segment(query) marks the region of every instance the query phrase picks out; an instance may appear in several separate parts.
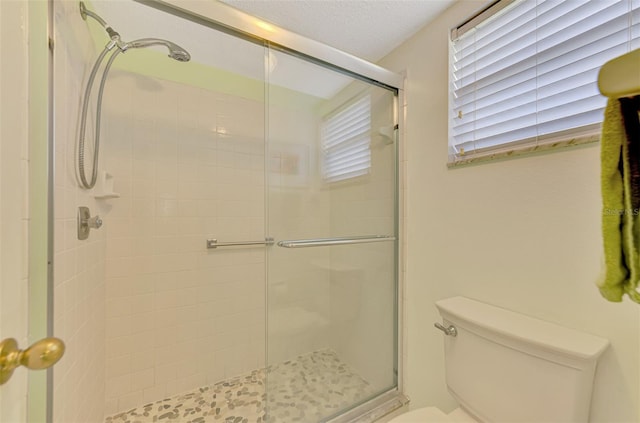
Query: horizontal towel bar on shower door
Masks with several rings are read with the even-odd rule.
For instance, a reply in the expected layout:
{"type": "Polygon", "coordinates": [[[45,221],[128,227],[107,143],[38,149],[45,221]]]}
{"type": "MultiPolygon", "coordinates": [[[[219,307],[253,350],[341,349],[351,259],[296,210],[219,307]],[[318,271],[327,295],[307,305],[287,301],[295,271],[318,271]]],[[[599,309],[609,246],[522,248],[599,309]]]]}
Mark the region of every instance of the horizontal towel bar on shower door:
{"type": "Polygon", "coordinates": [[[298,240],[289,240],[279,241],[276,245],[286,248],[299,248],[323,246],[329,246],[368,243],[393,241],[397,240],[395,236],[379,235],[369,235],[367,236],[341,237],[333,238],[302,239],[298,240]]]}
{"type": "Polygon", "coordinates": [[[269,237],[264,240],[258,241],[246,241],[224,242],[220,242],[216,239],[207,239],[206,245],[208,249],[215,249],[219,247],[242,246],[254,246],[261,245],[270,246],[274,244],[274,239],[269,237]]]}

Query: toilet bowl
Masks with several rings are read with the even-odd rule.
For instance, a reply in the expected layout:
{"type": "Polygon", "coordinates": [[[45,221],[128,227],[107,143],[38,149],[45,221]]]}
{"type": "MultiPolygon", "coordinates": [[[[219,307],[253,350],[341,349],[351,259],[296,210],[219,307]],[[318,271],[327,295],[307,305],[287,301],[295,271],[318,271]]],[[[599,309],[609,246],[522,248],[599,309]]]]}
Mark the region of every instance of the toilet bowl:
{"type": "Polygon", "coordinates": [[[444,333],[445,370],[448,392],[461,404],[459,408],[448,414],[435,407],[419,408],[394,418],[388,423],[491,423],[514,422],[581,423],[588,421],[595,372],[598,360],[609,344],[608,340],[463,297],[455,297],[435,302],[443,321],[435,326],[444,333]]]}

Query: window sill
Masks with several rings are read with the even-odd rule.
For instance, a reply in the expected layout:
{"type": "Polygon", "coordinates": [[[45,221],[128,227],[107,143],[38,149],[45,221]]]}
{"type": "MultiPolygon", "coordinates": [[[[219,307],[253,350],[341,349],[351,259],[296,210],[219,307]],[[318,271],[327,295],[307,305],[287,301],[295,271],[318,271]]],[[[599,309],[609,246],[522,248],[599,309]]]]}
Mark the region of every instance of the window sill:
{"type": "Polygon", "coordinates": [[[447,163],[447,168],[454,168],[463,167],[467,165],[483,163],[484,162],[511,158],[520,156],[531,155],[531,154],[570,147],[579,146],[599,142],[600,138],[600,134],[592,134],[594,135],[583,136],[552,142],[548,142],[540,144],[517,147],[507,150],[488,152],[477,154],[471,154],[467,157],[464,156],[455,158],[447,163]]]}

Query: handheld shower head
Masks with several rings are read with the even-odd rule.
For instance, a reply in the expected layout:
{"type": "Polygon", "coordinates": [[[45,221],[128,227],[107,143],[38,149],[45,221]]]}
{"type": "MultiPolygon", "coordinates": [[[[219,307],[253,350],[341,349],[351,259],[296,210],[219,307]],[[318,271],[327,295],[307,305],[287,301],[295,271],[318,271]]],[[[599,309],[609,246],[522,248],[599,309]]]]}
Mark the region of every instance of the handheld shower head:
{"type": "Polygon", "coordinates": [[[188,62],[191,57],[189,53],[184,49],[176,44],[167,40],[151,38],[143,38],[145,39],[140,39],[127,43],[127,48],[144,48],[156,45],[162,45],[166,47],[169,51],[168,57],[181,62],[188,62]]]}
{"type": "Polygon", "coordinates": [[[169,57],[181,62],[186,62],[190,61],[190,55],[187,51],[183,50],[178,50],[174,51],[170,51],[169,57]]]}
{"type": "Polygon", "coordinates": [[[80,124],[80,128],[76,150],[78,155],[76,176],[81,187],[89,190],[95,186],[97,179],[98,161],[100,141],[100,129],[101,107],[103,92],[109,69],[117,56],[131,48],[144,48],[156,45],[164,45],[169,51],[169,57],[180,62],[188,62],[191,58],[190,54],[183,48],[167,40],[151,38],[145,38],[126,43],[121,40],[120,35],[109,26],[100,16],[86,8],[84,3],[80,1],[80,14],[85,21],[88,16],[97,21],[107,32],[111,39],[100,54],[91,71],[84,94],[80,124]],[[112,52],[102,73],[98,94],[96,110],[95,133],[93,140],[93,165],[91,179],[87,178],[85,166],[85,136],[87,115],[91,90],[95,78],[102,62],[110,52],[112,52]]]}

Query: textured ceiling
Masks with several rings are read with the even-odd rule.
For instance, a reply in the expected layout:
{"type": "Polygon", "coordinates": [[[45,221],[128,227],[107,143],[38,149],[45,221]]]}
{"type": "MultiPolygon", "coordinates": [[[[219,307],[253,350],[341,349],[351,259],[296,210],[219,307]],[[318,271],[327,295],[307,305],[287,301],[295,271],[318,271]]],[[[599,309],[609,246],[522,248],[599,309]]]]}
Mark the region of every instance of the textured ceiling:
{"type": "Polygon", "coordinates": [[[233,7],[289,30],[373,62],[377,62],[407,39],[456,0],[221,0],[233,7]]]}

